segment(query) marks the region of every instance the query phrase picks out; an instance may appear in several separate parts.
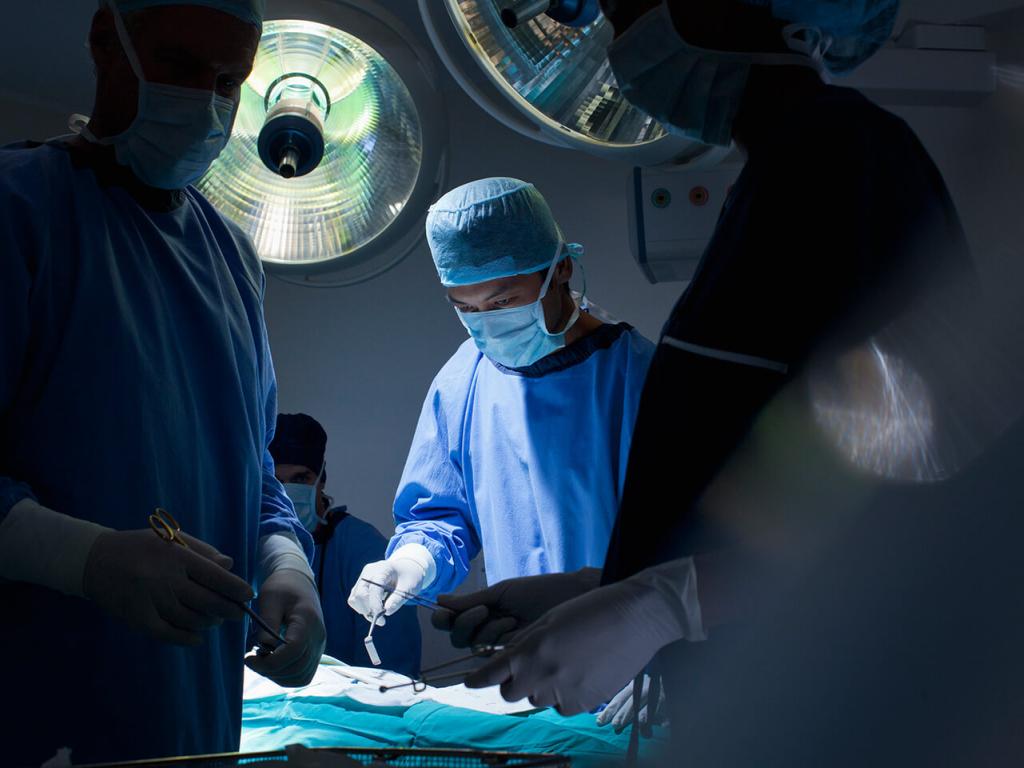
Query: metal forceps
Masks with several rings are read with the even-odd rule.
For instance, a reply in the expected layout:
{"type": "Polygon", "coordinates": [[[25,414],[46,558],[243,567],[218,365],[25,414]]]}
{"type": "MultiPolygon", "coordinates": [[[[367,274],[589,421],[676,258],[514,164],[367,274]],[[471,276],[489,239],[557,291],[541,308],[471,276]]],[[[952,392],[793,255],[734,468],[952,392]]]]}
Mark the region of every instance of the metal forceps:
{"type": "Polygon", "coordinates": [[[375,586],[383,590],[388,594],[395,594],[402,598],[409,603],[426,608],[432,612],[442,608],[439,604],[421,597],[380,583],[364,577],[360,577],[361,580],[373,586],[375,586]]]}
{"type": "MultiPolygon", "coordinates": [[[[188,544],[183,536],[181,527],[174,517],[165,509],[158,506],[148,518],[149,525],[156,535],[170,544],[176,544],[188,549],[188,544]]],[[[277,644],[273,650],[285,643],[283,636],[272,628],[246,603],[238,602],[236,604],[260,627],[276,640],[277,644]]],[[[259,651],[265,655],[268,651],[261,647],[259,651]]]]}
{"type": "Polygon", "coordinates": [[[441,664],[422,670],[419,676],[415,678],[409,678],[411,682],[388,686],[381,685],[378,690],[382,693],[411,686],[415,693],[421,693],[426,690],[427,686],[440,681],[466,677],[471,672],[466,670],[438,675],[426,676],[436,671],[481,658],[486,658],[496,653],[509,649],[512,645],[479,645],[472,648],[470,655],[457,658],[441,664]]]}
{"type": "MultiPolygon", "coordinates": [[[[385,600],[388,594],[396,594],[410,603],[424,607],[432,611],[436,611],[440,608],[438,604],[407,592],[384,585],[361,576],[362,581],[384,590],[386,594],[385,600]]],[[[373,633],[379,618],[384,614],[381,612],[374,615],[370,621],[370,627],[364,640],[364,644],[371,662],[375,666],[380,666],[382,662],[373,642],[373,633]]]]}

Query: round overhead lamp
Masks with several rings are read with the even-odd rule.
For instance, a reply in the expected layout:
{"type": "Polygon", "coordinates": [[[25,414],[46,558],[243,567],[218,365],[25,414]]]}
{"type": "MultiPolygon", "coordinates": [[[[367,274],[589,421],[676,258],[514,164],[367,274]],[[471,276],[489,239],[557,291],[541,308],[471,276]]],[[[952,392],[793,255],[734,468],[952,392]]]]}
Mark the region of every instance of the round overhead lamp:
{"type": "Polygon", "coordinates": [[[419,0],[420,11],[434,46],[454,78],[475,101],[500,122],[528,138],[642,166],[715,163],[721,160],[722,152],[667,132],[662,125],[622,97],[605,52],[613,37],[613,30],[592,0],[419,0]]]}
{"type": "Polygon", "coordinates": [[[314,286],[350,285],[370,278],[394,266],[422,240],[425,210],[442,189],[447,168],[447,130],[430,57],[420,50],[399,20],[366,0],[270,0],[252,73],[244,84],[231,141],[197,186],[220,210],[250,234],[268,271],[286,280],[314,286]]]}

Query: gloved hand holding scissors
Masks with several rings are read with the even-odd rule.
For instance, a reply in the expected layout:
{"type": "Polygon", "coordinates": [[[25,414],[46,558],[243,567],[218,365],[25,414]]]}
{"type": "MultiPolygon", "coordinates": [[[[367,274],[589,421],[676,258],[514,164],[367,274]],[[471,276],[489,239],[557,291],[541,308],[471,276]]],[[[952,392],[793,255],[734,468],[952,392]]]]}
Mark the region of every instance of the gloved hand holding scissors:
{"type": "Polygon", "coordinates": [[[587,568],[575,572],[530,576],[506,580],[480,591],[464,595],[443,595],[438,598],[440,608],[431,615],[434,628],[450,632],[452,645],[459,648],[498,644],[506,641],[511,633],[521,630],[538,619],[551,608],[598,587],[601,573],[599,569],[587,568]]]}
{"type": "Polygon", "coordinates": [[[696,576],[690,558],[648,569],[628,579],[589,591],[554,608],[514,638],[514,646],[499,654],[466,678],[467,687],[480,688],[500,684],[502,696],[509,702],[527,698],[537,707],[554,707],[565,716],[590,710],[610,699],[645,668],[660,648],[681,639],[699,640],[704,638],[696,596],[696,576]]]}
{"type": "Polygon", "coordinates": [[[247,603],[253,596],[251,585],[230,572],[232,560],[207,544],[179,531],[175,533],[186,546],[168,546],[168,540],[159,538],[149,529],[129,531],[108,531],[98,536],[90,551],[84,572],[84,593],[106,612],[150,634],[161,641],[185,645],[199,645],[202,641],[201,632],[229,620],[240,620],[244,615],[240,603],[247,603]]]}
{"type": "Polygon", "coordinates": [[[362,571],[348,598],[348,604],[357,613],[364,616],[370,622],[376,621],[378,626],[384,626],[386,616],[391,616],[411,598],[415,598],[435,580],[436,566],[429,551],[421,544],[408,544],[396,550],[387,559],[367,564],[362,571]]]}

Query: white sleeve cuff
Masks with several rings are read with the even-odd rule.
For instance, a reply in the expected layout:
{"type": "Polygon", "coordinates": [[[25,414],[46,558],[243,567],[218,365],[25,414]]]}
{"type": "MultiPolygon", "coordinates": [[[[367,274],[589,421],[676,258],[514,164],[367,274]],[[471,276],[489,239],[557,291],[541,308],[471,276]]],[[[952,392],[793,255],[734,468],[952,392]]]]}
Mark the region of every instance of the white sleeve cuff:
{"type": "Polygon", "coordinates": [[[28,582],[53,589],[72,596],[84,597],[84,572],[92,546],[100,535],[113,530],[99,524],[62,514],[42,506],[32,499],[25,498],[13,506],[0,526],[0,578],[10,581],[28,582]]]}
{"type": "Polygon", "coordinates": [[[429,588],[435,581],[437,574],[437,568],[433,556],[426,547],[418,543],[408,543],[395,550],[387,559],[392,561],[402,559],[414,562],[422,568],[424,574],[420,589],[423,590],[429,588]]]}
{"type": "Polygon", "coordinates": [[[259,542],[257,561],[257,586],[261,584],[273,573],[279,570],[293,570],[303,574],[315,585],[315,579],[304,551],[294,535],[286,532],[275,532],[262,537],[259,542]]]}
{"type": "Polygon", "coordinates": [[[649,568],[634,575],[631,580],[657,591],[664,599],[667,606],[677,616],[682,638],[692,642],[705,641],[707,637],[703,624],[699,599],[696,568],[693,558],[683,558],[649,568]]]}

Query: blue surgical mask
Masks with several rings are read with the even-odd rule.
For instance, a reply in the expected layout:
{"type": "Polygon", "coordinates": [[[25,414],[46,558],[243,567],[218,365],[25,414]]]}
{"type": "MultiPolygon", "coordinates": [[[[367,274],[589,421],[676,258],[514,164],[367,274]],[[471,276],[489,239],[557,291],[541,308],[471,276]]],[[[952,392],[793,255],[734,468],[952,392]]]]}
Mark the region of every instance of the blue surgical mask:
{"type": "MultiPolygon", "coordinates": [[[[728,146],[732,143],[733,128],[753,65],[806,66],[821,70],[821,50],[808,50],[806,33],[809,27],[787,27],[784,33],[786,43],[800,54],[731,53],[707,50],[688,44],[677,31],[667,5],[663,2],[631,25],[608,49],[609,62],[624,98],[659,121],[670,132],[709,145],[728,146]]],[[[818,39],[825,50],[830,42],[818,33],[818,39]]]]}
{"type": "Polygon", "coordinates": [[[318,525],[326,522],[318,513],[318,496],[317,491],[323,472],[322,468],[315,484],[289,483],[283,484],[284,490],[292,502],[297,516],[305,528],[311,532],[315,530],[318,525]]]}
{"type": "Polygon", "coordinates": [[[458,312],[458,316],[481,352],[491,360],[505,367],[515,369],[527,367],[565,346],[565,335],[574,325],[581,314],[578,303],[566,327],[555,333],[548,331],[542,302],[550,287],[556,267],[563,257],[562,247],[560,243],[537,300],[525,306],[484,312],[458,312]]]}
{"type": "Polygon", "coordinates": [[[113,145],[118,163],[129,167],[138,179],[149,186],[164,189],[181,189],[201,178],[223,149],[229,139],[238,105],[235,101],[210,91],[149,82],[145,78],[142,68],[119,11],[114,3],[108,2],[125,53],[138,80],[138,100],[136,117],[128,128],[117,136],[97,138],[86,128],[80,133],[86,140],[103,145],[113,145]]]}

